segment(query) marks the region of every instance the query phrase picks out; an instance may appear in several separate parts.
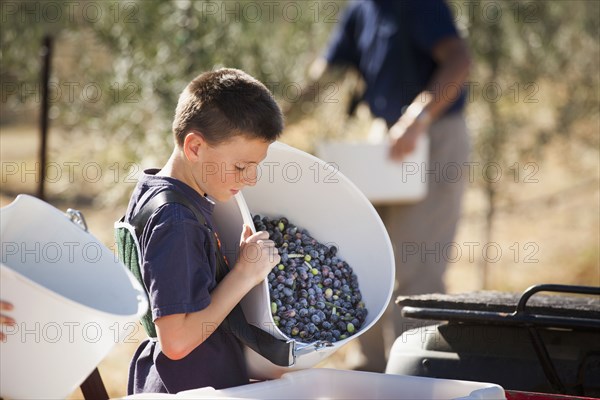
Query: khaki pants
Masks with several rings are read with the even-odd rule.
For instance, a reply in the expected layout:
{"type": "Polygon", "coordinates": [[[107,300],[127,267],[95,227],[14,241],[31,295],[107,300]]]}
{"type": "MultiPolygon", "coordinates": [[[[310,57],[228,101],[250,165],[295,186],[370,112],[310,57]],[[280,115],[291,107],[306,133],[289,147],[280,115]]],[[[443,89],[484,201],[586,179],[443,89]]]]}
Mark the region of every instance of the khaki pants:
{"type": "Polygon", "coordinates": [[[359,338],[363,353],[367,359],[367,364],[358,368],[371,371],[384,372],[386,363],[386,355],[394,341],[403,332],[432,322],[401,318],[399,307],[395,305],[395,298],[400,295],[412,295],[430,293],[441,293],[445,292],[444,275],[448,258],[452,260],[451,247],[447,245],[453,242],[461,210],[461,200],[469,172],[467,164],[470,149],[468,133],[463,115],[456,113],[444,117],[434,123],[429,130],[430,142],[430,160],[426,170],[420,171],[428,184],[428,193],[426,199],[414,204],[380,206],[377,210],[385,225],[393,245],[396,268],[396,288],[389,306],[379,322],[359,338]]]}

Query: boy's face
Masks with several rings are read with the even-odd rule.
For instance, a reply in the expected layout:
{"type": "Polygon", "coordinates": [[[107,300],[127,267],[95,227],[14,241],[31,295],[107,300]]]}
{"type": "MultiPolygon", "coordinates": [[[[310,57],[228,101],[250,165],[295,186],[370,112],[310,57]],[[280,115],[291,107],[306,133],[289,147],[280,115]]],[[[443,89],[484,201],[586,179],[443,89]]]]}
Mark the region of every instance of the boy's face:
{"type": "Polygon", "coordinates": [[[270,143],[259,139],[238,135],[225,142],[215,146],[211,146],[200,137],[201,143],[198,149],[198,156],[192,167],[192,172],[196,183],[202,191],[218,201],[226,201],[230,199],[238,192],[246,186],[255,186],[258,175],[258,164],[266,157],[268,148],[270,143]]]}

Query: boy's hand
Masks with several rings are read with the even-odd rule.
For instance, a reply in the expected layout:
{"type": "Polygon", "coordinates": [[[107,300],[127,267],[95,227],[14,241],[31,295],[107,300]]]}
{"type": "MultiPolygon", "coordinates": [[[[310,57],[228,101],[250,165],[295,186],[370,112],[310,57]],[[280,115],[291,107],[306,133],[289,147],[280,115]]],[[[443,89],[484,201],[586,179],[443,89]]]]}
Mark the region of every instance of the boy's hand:
{"type": "Polygon", "coordinates": [[[271,270],[273,266],[279,263],[281,259],[273,241],[268,239],[270,235],[265,231],[260,231],[253,234],[250,226],[244,225],[240,243],[240,253],[236,267],[241,272],[245,274],[247,278],[251,280],[254,286],[262,281],[268,274],[271,270]]]}

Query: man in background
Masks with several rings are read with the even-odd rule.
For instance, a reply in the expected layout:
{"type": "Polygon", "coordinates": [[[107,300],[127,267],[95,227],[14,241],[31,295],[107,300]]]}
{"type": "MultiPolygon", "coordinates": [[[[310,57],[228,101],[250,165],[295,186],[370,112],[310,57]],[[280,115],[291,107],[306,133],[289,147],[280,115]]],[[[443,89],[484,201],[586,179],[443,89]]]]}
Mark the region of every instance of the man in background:
{"type": "MultiPolygon", "coordinates": [[[[468,133],[462,111],[465,103],[464,83],[470,67],[470,56],[466,44],[458,33],[447,5],[441,0],[412,0],[396,1],[374,0],[370,1],[351,2],[344,11],[327,47],[324,57],[315,61],[308,72],[312,80],[321,80],[331,67],[344,66],[357,69],[366,85],[362,100],[367,103],[373,116],[385,120],[389,129],[390,157],[398,161],[413,151],[418,137],[428,134],[430,138],[430,161],[426,171],[419,171],[422,176],[427,176],[428,193],[425,199],[415,204],[382,206],[377,209],[388,231],[394,248],[396,268],[396,290],[392,300],[398,295],[410,295],[445,291],[444,278],[447,257],[441,251],[453,240],[460,213],[469,149],[468,133]],[[451,163],[452,168],[444,168],[451,163]]],[[[393,302],[380,322],[359,338],[367,362],[361,369],[383,373],[386,363],[385,353],[391,347],[392,341],[404,331],[420,326],[418,322],[401,318],[399,310],[393,302]],[[387,328],[392,328],[393,335],[383,335],[387,328]]],[[[401,185],[401,181],[384,183],[401,185]]]]}

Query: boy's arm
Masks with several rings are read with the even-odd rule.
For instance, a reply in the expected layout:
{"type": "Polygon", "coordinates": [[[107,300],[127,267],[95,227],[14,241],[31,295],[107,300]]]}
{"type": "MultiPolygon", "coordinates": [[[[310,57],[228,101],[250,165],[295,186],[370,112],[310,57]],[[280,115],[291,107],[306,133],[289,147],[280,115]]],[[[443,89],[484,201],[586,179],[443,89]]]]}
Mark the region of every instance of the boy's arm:
{"type": "Polygon", "coordinates": [[[186,356],[213,333],[231,311],[248,292],[265,278],[275,264],[279,263],[280,259],[273,241],[268,240],[268,232],[258,232],[253,235],[249,226],[244,226],[240,248],[240,256],[236,265],[217,286],[211,293],[211,303],[205,308],[199,311],[185,314],[173,314],[155,319],[158,337],[163,353],[172,360],[179,360],[186,356]],[[251,246],[252,259],[243,256],[251,246]]]}

